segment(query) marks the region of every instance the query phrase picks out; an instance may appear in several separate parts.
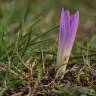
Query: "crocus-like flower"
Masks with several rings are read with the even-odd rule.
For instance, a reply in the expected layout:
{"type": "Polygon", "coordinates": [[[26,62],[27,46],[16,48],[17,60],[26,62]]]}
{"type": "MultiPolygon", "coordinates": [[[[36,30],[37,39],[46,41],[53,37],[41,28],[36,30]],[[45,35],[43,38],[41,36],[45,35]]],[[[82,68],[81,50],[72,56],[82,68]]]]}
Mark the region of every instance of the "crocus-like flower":
{"type": "Polygon", "coordinates": [[[79,12],[78,10],[75,14],[71,15],[70,14],[68,10],[64,10],[64,8],[62,8],[61,13],[60,21],[60,25],[59,40],[58,48],[57,57],[57,64],[64,64],[63,69],[64,71],[66,68],[66,63],[68,63],[68,62],[72,48],[76,35],[77,30],[79,21],[79,12]]]}

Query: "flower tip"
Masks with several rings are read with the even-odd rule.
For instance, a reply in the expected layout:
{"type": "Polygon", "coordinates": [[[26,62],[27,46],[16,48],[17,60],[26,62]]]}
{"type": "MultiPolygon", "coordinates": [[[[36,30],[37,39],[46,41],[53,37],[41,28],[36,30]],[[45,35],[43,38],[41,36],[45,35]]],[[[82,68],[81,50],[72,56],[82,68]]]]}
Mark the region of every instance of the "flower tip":
{"type": "Polygon", "coordinates": [[[66,12],[69,16],[70,14],[68,10],[67,9],[66,12]]]}
{"type": "Polygon", "coordinates": [[[65,12],[65,16],[71,17],[70,16],[70,14],[68,10],[65,10],[64,14],[65,12]]]}
{"type": "Polygon", "coordinates": [[[79,16],[80,18],[79,14],[80,16],[79,11],[76,11],[74,15],[72,16],[76,19],[75,20],[79,22],[79,16]]]}
{"type": "Polygon", "coordinates": [[[63,11],[64,11],[64,8],[60,9],[63,11]]]}
{"type": "Polygon", "coordinates": [[[61,14],[64,14],[64,8],[61,9],[61,14]]]}
{"type": "Polygon", "coordinates": [[[76,11],[75,15],[79,17],[80,12],[78,11],[76,11]]]}

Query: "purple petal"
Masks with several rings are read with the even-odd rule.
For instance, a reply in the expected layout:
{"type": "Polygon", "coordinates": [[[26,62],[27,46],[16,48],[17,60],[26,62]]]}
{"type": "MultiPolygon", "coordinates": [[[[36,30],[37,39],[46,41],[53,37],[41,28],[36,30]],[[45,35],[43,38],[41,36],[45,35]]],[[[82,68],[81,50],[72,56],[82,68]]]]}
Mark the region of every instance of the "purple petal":
{"type": "Polygon", "coordinates": [[[71,16],[70,23],[70,30],[68,35],[67,36],[66,42],[67,44],[67,48],[70,48],[71,49],[73,45],[75,39],[78,26],[79,22],[79,12],[78,11],[73,15],[71,16]]]}
{"type": "Polygon", "coordinates": [[[68,30],[69,32],[70,24],[70,15],[68,10],[64,12],[64,9],[62,9],[61,13],[60,26],[59,40],[60,42],[59,43],[64,46],[67,35],[68,30]]]}
{"type": "MultiPolygon", "coordinates": [[[[58,55],[57,59],[57,63],[59,61],[63,62],[61,61],[63,60],[62,55],[63,57],[64,47],[65,43],[66,45],[66,40],[67,34],[69,30],[70,26],[70,15],[68,10],[66,11],[65,12],[63,8],[61,12],[60,24],[60,28],[59,37],[59,42],[58,51],[57,55],[58,53],[57,57],[58,55]],[[61,59],[62,59],[62,60],[61,60],[61,59]]],[[[59,62],[59,63],[60,63],[61,62],[59,62]]]]}

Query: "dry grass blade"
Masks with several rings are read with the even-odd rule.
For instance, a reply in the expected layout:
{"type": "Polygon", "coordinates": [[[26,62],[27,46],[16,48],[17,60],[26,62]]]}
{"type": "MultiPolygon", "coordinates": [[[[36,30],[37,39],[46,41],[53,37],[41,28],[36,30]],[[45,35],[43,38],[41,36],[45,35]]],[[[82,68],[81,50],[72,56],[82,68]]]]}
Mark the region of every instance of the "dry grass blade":
{"type": "Polygon", "coordinates": [[[24,92],[17,92],[19,93],[15,93],[12,95],[10,96],[22,96],[22,93],[24,92]]]}
{"type": "Polygon", "coordinates": [[[39,87],[39,85],[41,78],[41,74],[42,73],[38,72],[38,76],[36,81],[31,95],[29,96],[34,96],[38,87],[39,87]]]}

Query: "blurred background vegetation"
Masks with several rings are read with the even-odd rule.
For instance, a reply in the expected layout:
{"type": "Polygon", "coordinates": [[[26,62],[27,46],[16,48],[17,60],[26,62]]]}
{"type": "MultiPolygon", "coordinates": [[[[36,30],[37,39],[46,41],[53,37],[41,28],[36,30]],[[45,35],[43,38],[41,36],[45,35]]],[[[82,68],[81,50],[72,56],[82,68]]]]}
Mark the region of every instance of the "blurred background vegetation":
{"type": "Polygon", "coordinates": [[[93,0],[91,3],[90,0],[83,0],[85,1],[77,0],[41,0],[43,1],[39,0],[0,0],[0,19],[1,17],[0,21],[2,25],[3,22],[3,26],[12,27],[11,23],[12,25],[13,23],[13,27],[15,23],[16,24],[22,20],[27,9],[27,6],[30,6],[28,14],[29,15],[29,19],[30,22],[33,22],[31,21],[30,20],[35,16],[39,16],[43,18],[43,20],[38,29],[39,31],[42,30],[47,30],[47,28],[51,28],[50,27],[55,25],[58,24],[59,20],[59,18],[60,12],[62,7],[66,8],[72,12],[72,13],[76,11],[77,10],[81,11],[80,12],[80,22],[79,29],[83,29],[78,31],[80,32],[78,33],[82,33],[87,34],[89,30],[90,31],[89,34],[94,33],[96,32],[94,31],[96,31],[94,27],[95,27],[96,19],[96,8],[95,3],[96,5],[96,0],[93,0]],[[8,18],[9,17],[11,18],[8,18]]]}

